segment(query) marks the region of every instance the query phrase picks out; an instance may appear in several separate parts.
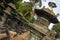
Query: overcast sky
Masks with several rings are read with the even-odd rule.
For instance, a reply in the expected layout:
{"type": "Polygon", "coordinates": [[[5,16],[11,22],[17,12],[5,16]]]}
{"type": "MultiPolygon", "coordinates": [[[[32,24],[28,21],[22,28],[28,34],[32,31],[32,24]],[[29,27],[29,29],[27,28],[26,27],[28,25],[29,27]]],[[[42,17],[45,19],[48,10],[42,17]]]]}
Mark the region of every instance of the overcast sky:
{"type": "MultiPolygon", "coordinates": [[[[49,7],[48,4],[48,2],[52,2],[56,3],[57,7],[55,8],[53,8],[53,10],[55,14],[55,16],[58,12],[60,15],[60,0],[46,0],[46,3],[45,0],[42,0],[42,7],[45,6],[46,8],[49,7]]],[[[59,16],[57,18],[60,22],[60,16],[59,16]]],[[[25,0],[23,1],[29,2],[29,0],[25,0]]]]}
{"type": "Polygon", "coordinates": [[[49,1],[50,3],[51,1],[56,3],[57,7],[53,9],[55,13],[55,14],[60,13],[60,0],[46,0],[45,5],[47,6],[49,5],[47,5],[49,1]]]}
{"type": "MultiPolygon", "coordinates": [[[[45,0],[42,0],[43,7],[45,4],[46,7],[50,7],[48,6],[48,2],[55,2],[57,6],[57,7],[53,9],[55,13],[55,14],[60,13],[60,0],[46,0],[46,2],[43,1],[45,0]]],[[[29,2],[29,0],[25,0],[23,1],[29,2]]]]}
{"type": "MultiPolygon", "coordinates": [[[[56,8],[53,8],[53,10],[55,14],[55,16],[58,12],[60,14],[60,0],[46,0],[46,2],[45,2],[42,0],[43,5],[46,5],[44,6],[49,7],[48,4],[48,2],[55,2],[57,6],[56,8]]],[[[60,23],[60,15],[57,17],[57,18],[60,23]]]]}

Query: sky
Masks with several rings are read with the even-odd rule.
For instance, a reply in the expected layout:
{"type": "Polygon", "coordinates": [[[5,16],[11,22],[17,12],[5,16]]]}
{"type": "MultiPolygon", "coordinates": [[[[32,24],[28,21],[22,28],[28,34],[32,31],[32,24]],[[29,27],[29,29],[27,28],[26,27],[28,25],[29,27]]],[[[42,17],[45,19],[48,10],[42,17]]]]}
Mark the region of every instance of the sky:
{"type": "MultiPolygon", "coordinates": [[[[56,8],[53,8],[53,12],[54,10],[55,14],[60,13],[60,0],[46,0],[46,2],[43,0],[42,1],[42,6],[49,7],[48,4],[48,2],[55,2],[57,6],[56,8]]],[[[29,2],[29,0],[25,0],[23,1],[29,2]]]]}
{"type": "Polygon", "coordinates": [[[44,4],[47,8],[48,6],[48,2],[55,2],[57,6],[56,8],[53,8],[53,10],[55,14],[60,13],[60,0],[46,0],[45,4],[44,4]]]}
{"type": "MultiPolygon", "coordinates": [[[[60,14],[60,0],[42,0],[42,8],[44,5],[46,9],[47,8],[50,6],[48,6],[48,2],[52,2],[56,3],[57,7],[55,8],[53,8],[53,10],[56,16],[58,13],[60,14]]],[[[60,23],[60,15],[57,17],[57,18],[60,23]]],[[[24,0],[25,2],[29,2],[29,0],[24,0]]],[[[39,6],[36,7],[39,8],[39,6]]]]}

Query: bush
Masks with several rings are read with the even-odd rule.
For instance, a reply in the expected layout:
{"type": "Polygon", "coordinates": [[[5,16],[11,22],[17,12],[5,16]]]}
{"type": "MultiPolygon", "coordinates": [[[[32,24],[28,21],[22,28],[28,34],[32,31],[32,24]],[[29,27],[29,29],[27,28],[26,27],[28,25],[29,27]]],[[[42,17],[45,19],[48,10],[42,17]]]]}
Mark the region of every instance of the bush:
{"type": "Polygon", "coordinates": [[[59,38],[60,38],[60,23],[57,24],[53,26],[55,27],[53,28],[57,33],[56,37],[59,38]]]}
{"type": "Polygon", "coordinates": [[[31,12],[32,10],[32,6],[34,5],[30,2],[28,2],[22,3],[21,1],[17,1],[19,2],[16,2],[16,6],[18,11],[24,14],[28,12],[31,12]]]}
{"type": "Polygon", "coordinates": [[[26,15],[25,18],[32,23],[36,20],[35,19],[33,16],[32,17],[30,13],[26,15]]]}

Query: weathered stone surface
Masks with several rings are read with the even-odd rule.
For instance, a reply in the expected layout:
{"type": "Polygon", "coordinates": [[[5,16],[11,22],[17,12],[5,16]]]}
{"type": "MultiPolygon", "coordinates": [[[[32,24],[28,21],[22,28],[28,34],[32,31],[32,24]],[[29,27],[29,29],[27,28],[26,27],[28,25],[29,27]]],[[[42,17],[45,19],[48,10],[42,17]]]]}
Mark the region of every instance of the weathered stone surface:
{"type": "Polygon", "coordinates": [[[0,34],[0,39],[7,37],[8,36],[4,33],[2,34],[0,34]]]}
{"type": "Polygon", "coordinates": [[[41,40],[52,40],[50,37],[46,36],[41,40]]]}
{"type": "Polygon", "coordinates": [[[18,33],[16,37],[14,37],[12,36],[16,33],[14,32],[10,32],[11,36],[10,40],[28,40],[30,33],[29,31],[26,32],[20,35],[18,33]]]}
{"type": "Polygon", "coordinates": [[[12,3],[8,3],[8,5],[15,9],[16,9],[15,5],[12,3]]]}
{"type": "Polygon", "coordinates": [[[56,17],[54,12],[53,11],[53,10],[48,9],[50,8],[44,8],[41,10],[43,10],[52,15],[56,17]]]}

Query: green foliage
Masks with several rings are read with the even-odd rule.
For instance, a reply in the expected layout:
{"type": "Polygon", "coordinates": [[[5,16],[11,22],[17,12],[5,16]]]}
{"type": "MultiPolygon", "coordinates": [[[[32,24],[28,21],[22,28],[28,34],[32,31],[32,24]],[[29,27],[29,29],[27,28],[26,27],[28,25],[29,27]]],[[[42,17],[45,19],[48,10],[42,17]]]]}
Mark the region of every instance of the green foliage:
{"type": "Polygon", "coordinates": [[[22,3],[21,1],[17,1],[19,2],[15,2],[16,7],[18,12],[22,13],[23,15],[27,13],[29,14],[25,15],[25,18],[29,21],[33,23],[35,19],[33,19],[35,18],[31,16],[34,14],[31,14],[32,10],[33,4],[32,2],[26,2],[22,3]]]}
{"type": "MultiPolygon", "coordinates": [[[[34,14],[31,14],[33,5],[35,5],[31,2],[26,2],[22,3],[22,0],[11,0],[13,1],[9,0],[6,2],[12,1],[10,2],[14,3],[17,9],[15,10],[17,11],[23,14],[23,15],[27,13],[28,13],[28,14],[24,16],[27,20],[33,23],[35,19],[33,19],[35,18],[31,16],[34,14]]],[[[13,11],[15,11],[11,13],[13,13],[16,14],[14,13],[16,11],[12,10],[13,11]]]]}
{"type": "Polygon", "coordinates": [[[35,18],[32,16],[31,15],[30,13],[28,14],[24,17],[32,23],[35,21],[35,18]]]}
{"type": "Polygon", "coordinates": [[[17,2],[16,6],[18,11],[24,14],[28,12],[32,11],[32,4],[31,3],[27,3],[17,2]]]}
{"type": "Polygon", "coordinates": [[[53,26],[55,27],[53,28],[57,33],[57,38],[60,38],[60,23],[57,24],[53,26]]]}

